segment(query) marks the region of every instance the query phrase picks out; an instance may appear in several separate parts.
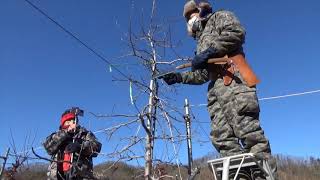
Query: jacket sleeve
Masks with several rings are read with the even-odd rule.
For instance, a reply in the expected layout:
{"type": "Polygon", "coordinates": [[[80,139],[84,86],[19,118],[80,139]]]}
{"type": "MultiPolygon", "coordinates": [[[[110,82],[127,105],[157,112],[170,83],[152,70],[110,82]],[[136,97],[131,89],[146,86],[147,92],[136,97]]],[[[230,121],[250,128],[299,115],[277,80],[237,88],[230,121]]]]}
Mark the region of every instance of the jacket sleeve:
{"type": "Polygon", "coordinates": [[[212,15],[212,16],[208,21],[208,25],[211,27],[209,32],[203,32],[206,33],[210,33],[210,35],[204,35],[201,41],[205,44],[200,53],[205,50],[209,48],[213,48],[215,53],[212,57],[221,57],[227,54],[233,53],[242,47],[242,45],[245,41],[245,30],[240,23],[238,19],[232,12],[228,11],[218,11],[212,15]]]}
{"type": "Polygon", "coordinates": [[[184,72],[181,73],[182,79],[182,83],[185,84],[200,85],[205,83],[209,81],[208,71],[206,69],[202,69],[200,70],[184,72]]]}
{"type": "Polygon", "coordinates": [[[82,146],[82,151],[81,153],[86,156],[97,157],[98,154],[101,150],[102,144],[100,143],[92,132],[88,131],[88,132],[85,137],[85,141],[84,139],[82,146]]]}
{"type": "Polygon", "coordinates": [[[70,140],[71,138],[69,134],[66,132],[61,130],[54,133],[53,133],[49,136],[48,136],[43,144],[44,147],[49,155],[53,155],[57,153],[62,144],[66,141],[70,140]]]}

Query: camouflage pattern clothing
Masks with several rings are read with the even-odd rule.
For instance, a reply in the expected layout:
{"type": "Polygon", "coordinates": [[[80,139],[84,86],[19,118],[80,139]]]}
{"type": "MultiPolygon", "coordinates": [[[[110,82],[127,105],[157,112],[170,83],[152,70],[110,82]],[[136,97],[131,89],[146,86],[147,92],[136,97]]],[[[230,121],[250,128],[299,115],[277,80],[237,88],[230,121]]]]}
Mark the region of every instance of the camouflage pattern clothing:
{"type": "Polygon", "coordinates": [[[93,174],[93,165],[92,158],[97,156],[101,149],[101,144],[96,138],[93,133],[89,132],[89,131],[82,127],[77,127],[76,133],[72,134],[69,133],[64,130],[60,130],[54,133],[47,137],[43,145],[49,155],[51,155],[53,160],[48,168],[48,180],[55,180],[66,179],[66,175],[62,169],[62,163],[64,151],[66,146],[73,141],[73,137],[74,139],[81,144],[81,149],[79,153],[74,153],[75,155],[74,161],[73,165],[71,169],[73,177],[68,179],[94,179],[93,174]]]}
{"type": "MultiPolygon", "coordinates": [[[[228,86],[224,85],[223,77],[219,72],[224,69],[223,65],[214,65],[210,64],[208,68],[197,70],[193,72],[185,72],[181,73],[182,79],[182,83],[187,84],[201,85],[211,80],[208,87],[208,103],[207,107],[211,118],[211,126],[212,130],[210,134],[212,143],[222,156],[227,156],[246,152],[256,153],[262,157],[270,159],[271,151],[268,139],[265,136],[259,121],[259,114],[260,110],[256,93],[256,87],[248,87],[238,71],[235,72],[232,83],[228,86]]],[[[214,48],[217,53],[216,57],[222,57],[225,55],[243,54],[242,45],[245,40],[245,31],[238,20],[232,12],[226,11],[217,11],[210,16],[201,31],[196,32],[197,48],[197,55],[209,48],[214,48]]],[[[276,169],[274,164],[272,169],[276,169]]]]}

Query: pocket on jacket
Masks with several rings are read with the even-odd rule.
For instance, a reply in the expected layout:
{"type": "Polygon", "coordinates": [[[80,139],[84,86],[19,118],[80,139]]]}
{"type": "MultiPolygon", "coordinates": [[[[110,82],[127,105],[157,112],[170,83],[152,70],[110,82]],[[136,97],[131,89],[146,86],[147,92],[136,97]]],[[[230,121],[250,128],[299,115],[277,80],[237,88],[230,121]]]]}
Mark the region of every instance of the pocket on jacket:
{"type": "Polygon", "coordinates": [[[260,112],[260,110],[255,88],[246,88],[239,91],[235,91],[234,93],[235,97],[235,104],[238,114],[241,115],[245,113],[256,113],[260,112]]]}

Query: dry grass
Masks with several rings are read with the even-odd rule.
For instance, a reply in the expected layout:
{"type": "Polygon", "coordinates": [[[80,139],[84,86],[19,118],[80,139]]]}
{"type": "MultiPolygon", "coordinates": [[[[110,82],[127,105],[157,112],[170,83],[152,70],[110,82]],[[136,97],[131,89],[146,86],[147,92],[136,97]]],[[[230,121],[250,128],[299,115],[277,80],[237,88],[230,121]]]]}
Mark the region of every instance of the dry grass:
{"type": "MultiPolygon", "coordinates": [[[[277,158],[279,178],[281,180],[320,180],[320,159],[313,158],[305,159],[279,155],[275,157],[277,158]]],[[[124,163],[118,163],[114,166],[110,168],[111,162],[107,162],[102,164],[95,166],[95,173],[99,179],[104,180],[128,180],[132,179],[138,180],[143,179],[143,168],[139,167],[132,166],[124,163]]],[[[30,167],[24,170],[22,170],[16,175],[15,179],[32,180],[45,179],[46,171],[45,173],[46,165],[42,165],[42,168],[37,165],[34,167],[30,167]]],[[[212,175],[210,171],[207,167],[206,162],[211,156],[204,156],[204,157],[195,161],[198,166],[203,166],[200,173],[196,179],[199,180],[203,180],[212,179],[212,175]]],[[[176,166],[172,165],[166,165],[162,164],[157,167],[157,171],[165,175],[174,177],[178,174],[178,170],[176,166]]],[[[181,167],[182,178],[187,180],[187,171],[186,167],[181,167]]],[[[172,179],[173,178],[162,178],[162,180],[172,179]]]]}
{"type": "Polygon", "coordinates": [[[320,159],[311,158],[307,159],[296,158],[292,157],[284,156],[277,156],[278,161],[279,175],[280,179],[283,180],[319,180],[320,178],[320,159]]]}

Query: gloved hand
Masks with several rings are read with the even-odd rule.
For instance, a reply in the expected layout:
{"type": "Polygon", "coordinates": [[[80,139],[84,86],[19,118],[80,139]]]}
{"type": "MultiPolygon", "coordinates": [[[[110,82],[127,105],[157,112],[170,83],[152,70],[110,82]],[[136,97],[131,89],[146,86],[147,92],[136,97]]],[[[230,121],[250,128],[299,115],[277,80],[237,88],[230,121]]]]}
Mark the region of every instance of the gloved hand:
{"type": "Polygon", "coordinates": [[[210,58],[214,58],[217,54],[216,50],[213,48],[211,47],[202,52],[196,55],[195,56],[192,60],[192,71],[194,71],[198,69],[205,69],[207,67],[207,63],[210,58]]]}
{"type": "Polygon", "coordinates": [[[78,142],[75,142],[68,144],[65,149],[66,154],[67,153],[71,153],[78,152],[81,150],[81,146],[78,142]]]}
{"type": "Polygon", "coordinates": [[[181,83],[182,81],[182,77],[180,73],[170,73],[168,74],[167,74],[163,76],[159,77],[159,79],[163,79],[168,85],[171,85],[177,83],[181,83]]]}

